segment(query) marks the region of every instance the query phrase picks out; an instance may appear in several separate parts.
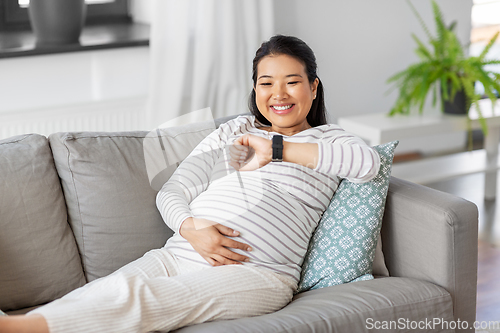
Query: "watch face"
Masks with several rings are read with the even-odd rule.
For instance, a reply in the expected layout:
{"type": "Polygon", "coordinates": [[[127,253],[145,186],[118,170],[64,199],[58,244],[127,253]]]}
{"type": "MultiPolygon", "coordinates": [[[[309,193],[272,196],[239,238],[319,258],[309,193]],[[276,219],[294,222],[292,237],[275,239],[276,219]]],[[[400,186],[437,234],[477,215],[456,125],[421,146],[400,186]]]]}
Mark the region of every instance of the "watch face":
{"type": "Polygon", "coordinates": [[[279,135],[274,135],[272,139],[272,148],[273,152],[272,153],[272,161],[276,162],[280,162],[282,161],[283,151],[283,136],[279,135]]]}

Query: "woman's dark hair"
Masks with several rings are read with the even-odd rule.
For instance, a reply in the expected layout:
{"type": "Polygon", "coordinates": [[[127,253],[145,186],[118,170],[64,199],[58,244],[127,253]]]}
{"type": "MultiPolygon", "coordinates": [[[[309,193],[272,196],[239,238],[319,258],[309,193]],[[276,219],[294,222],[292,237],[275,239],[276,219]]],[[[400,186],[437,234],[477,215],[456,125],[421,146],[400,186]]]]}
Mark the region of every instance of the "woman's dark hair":
{"type": "MultiPolygon", "coordinates": [[[[257,79],[257,68],[260,61],[265,57],[269,55],[288,55],[295,58],[304,64],[309,83],[312,84],[317,77],[319,81],[316,97],[313,101],[311,108],[307,116],[308,123],[313,127],[323,125],[327,123],[326,116],[326,109],[324,101],[324,95],[323,86],[316,73],[317,68],[315,55],[310,47],[304,42],[298,38],[291,36],[275,35],[268,41],[264,42],[256,52],[253,62],[253,75],[252,73],[253,86],[255,87],[257,79]]],[[[257,120],[266,125],[271,125],[269,121],[261,114],[257,107],[255,90],[253,88],[248,101],[250,111],[256,118],[257,120]]]]}

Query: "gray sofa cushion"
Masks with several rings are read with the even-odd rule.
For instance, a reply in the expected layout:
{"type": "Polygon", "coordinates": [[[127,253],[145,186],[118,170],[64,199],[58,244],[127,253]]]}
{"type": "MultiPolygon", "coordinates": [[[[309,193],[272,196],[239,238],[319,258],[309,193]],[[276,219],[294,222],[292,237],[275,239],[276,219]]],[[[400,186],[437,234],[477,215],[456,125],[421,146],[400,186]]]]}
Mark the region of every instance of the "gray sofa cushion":
{"type": "Polygon", "coordinates": [[[67,213],[61,188],[47,139],[40,135],[22,135],[0,141],[0,234],[0,307],[4,310],[12,310],[44,303],[60,297],[85,283],[81,264],[74,237],[67,222],[67,213]]]}
{"type": "MultiPolygon", "coordinates": [[[[223,333],[227,332],[250,333],[265,333],[294,332],[298,333],[319,332],[371,332],[375,331],[392,332],[409,332],[420,331],[415,329],[399,330],[368,330],[368,328],[380,327],[384,321],[393,321],[397,322],[401,319],[417,322],[422,321],[431,321],[435,318],[440,318],[449,322],[453,320],[453,306],[450,294],[441,287],[420,280],[405,278],[384,277],[372,280],[339,285],[303,292],[296,295],[290,304],[277,312],[262,316],[223,321],[216,321],[186,327],[173,331],[177,333],[223,333]]],[[[453,330],[438,330],[442,332],[453,332],[453,330]]]]}
{"type": "MultiPolygon", "coordinates": [[[[145,159],[143,142],[149,133],[145,132],[95,133],[90,132],[80,133],[58,133],[50,135],[49,139],[57,169],[62,183],[68,209],[69,220],[75,235],[82,259],[84,269],[88,282],[106,275],[138,258],[151,249],[162,247],[173,233],[163,221],[156,207],[156,196],[158,188],[153,189],[149,180],[155,178],[158,182],[158,177],[148,176],[145,159]]],[[[195,145],[214,129],[213,123],[209,126],[193,131],[191,127],[186,127],[186,134],[177,128],[161,131],[163,145],[167,152],[178,151],[175,147],[167,147],[176,143],[184,145],[184,138],[189,144],[186,155],[193,149],[195,145]],[[171,140],[172,132],[177,140],[171,140]]],[[[161,174],[164,182],[170,175],[161,174]]],[[[148,155],[154,155],[151,150],[146,149],[148,155]]],[[[160,149],[158,156],[163,159],[160,149]]],[[[150,137],[152,141],[159,138],[150,137]]]]}

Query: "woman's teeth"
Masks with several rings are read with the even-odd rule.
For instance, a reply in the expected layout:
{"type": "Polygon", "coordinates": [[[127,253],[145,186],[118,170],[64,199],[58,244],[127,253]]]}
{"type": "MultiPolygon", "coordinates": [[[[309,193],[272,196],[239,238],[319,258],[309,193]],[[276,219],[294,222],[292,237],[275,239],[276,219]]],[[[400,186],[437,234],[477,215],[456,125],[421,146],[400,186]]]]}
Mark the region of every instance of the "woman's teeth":
{"type": "Polygon", "coordinates": [[[285,110],[290,108],[294,105],[291,104],[290,105],[282,106],[274,106],[273,105],[274,109],[282,111],[283,110],[285,110]]]}

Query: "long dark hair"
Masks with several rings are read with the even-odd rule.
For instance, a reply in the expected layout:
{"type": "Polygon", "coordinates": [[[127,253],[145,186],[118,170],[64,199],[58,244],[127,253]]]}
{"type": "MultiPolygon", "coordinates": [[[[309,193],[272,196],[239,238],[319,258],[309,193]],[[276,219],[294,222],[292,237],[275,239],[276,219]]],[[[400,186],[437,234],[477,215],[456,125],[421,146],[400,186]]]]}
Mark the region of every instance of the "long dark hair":
{"type": "MultiPolygon", "coordinates": [[[[304,64],[310,85],[317,77],[319,81],[316,97],[313,101],[311,108],[307,116],[308,123],[313,127],[323,125],[327,123],[326,114],[326,109],[324,101],[324,93],[322,83],[316,73],[317,68],[315,55],[310,47],[300,39],[292,36],[275,35],[268,41],[262,43],[260,48],[256,52],[253,62],[253,71],[252,78],[254,89],[257,79],[257,68],[260,61],[265,57],[269,55],[288,55],[295,58],[304,64]]],[[[257,120],[266,125],[271,125],[269,121],[261,114],[257,107],[255,91],[253,88],[248,101],[250,112],[255,116],[257,120]]]]}

